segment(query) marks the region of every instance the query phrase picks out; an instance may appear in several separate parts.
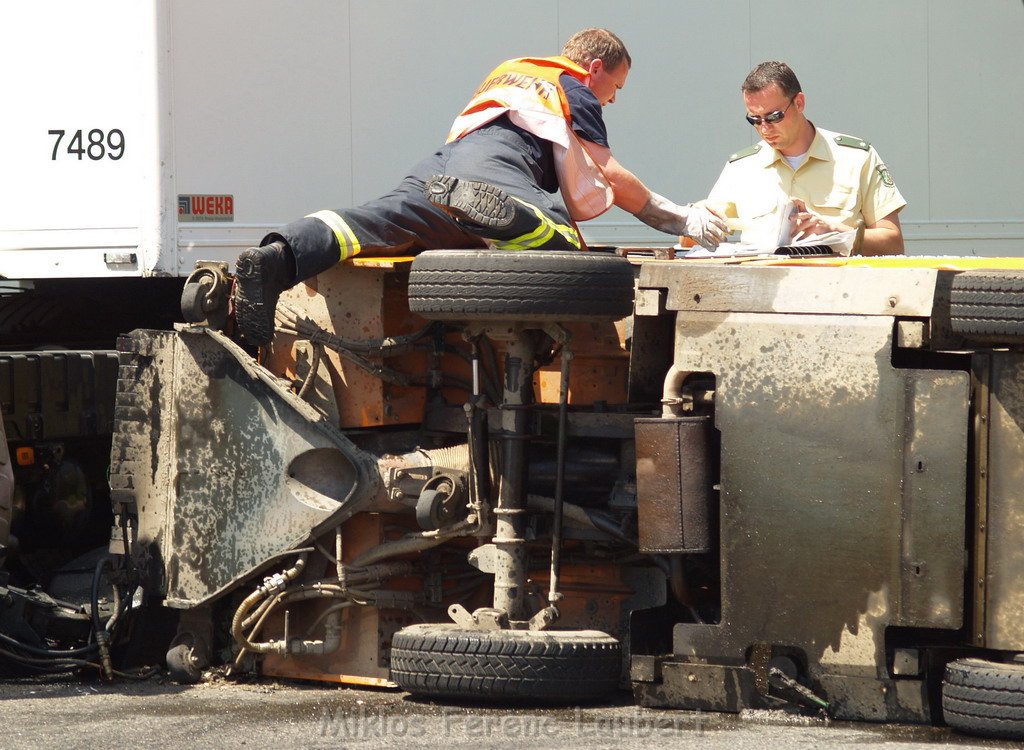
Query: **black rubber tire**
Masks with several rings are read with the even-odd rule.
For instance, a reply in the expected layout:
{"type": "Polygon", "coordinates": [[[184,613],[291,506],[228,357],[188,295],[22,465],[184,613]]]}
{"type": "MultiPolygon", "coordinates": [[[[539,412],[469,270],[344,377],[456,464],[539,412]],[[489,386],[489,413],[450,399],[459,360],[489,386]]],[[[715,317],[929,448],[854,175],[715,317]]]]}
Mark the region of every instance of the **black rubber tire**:
{"type": "Polygon", "coordinates": [[[967,658],[947,663],[942,689],[942,703],[945,722],[956,730],[969,734],[1014,739],[1024,739],[1024,664],[1007,664],[991,662],[975,658],[967,658]]]}
{"type": "Polygon", "coordinates": [[[422,253],[413,261],[409,279],[409,304],[412,311],[430,320],[504,320],[556,322],[618,320],[633,312],[634,276],[631,264],[624,258],[607,253],[560,251],[435,250],[422,253]]]}
{"type": "Polygon", "coordinates": [[[480,700],[508,699],[556,703],[576,703],[596,700],[617,689],[622,669],[621,646],[616,639],[602,632],[589,630],[563,631],[486,631],[468,630],[453,624],[425,624],[406,627],[394,635],[391,652],[391,680],[414,695],[480,700]]]}
{"type": "Polygon", "coordinates": [[[952,278],[950,305],[950,325],[953,332],[968,338],[980,338],[990,341],[995,338],[1002,338],[1009,342],[1024,340],[1024,272],[979,270],[958,273],[952,278]]]}

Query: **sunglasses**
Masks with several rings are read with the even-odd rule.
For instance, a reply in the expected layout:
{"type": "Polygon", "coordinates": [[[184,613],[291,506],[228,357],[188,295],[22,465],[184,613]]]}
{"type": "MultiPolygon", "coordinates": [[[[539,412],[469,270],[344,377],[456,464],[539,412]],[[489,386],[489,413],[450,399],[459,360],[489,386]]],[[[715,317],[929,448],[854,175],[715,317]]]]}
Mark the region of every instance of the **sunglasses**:
{"type": "Polygon", "coordinates": [[[762,116],[746,114],[745,119],[751,126],[758,127],[763,123],[774,124],[783,120],[787,111],[792,105],[795,99],[795,95],[784,110],[777,110],[762,116]]]}

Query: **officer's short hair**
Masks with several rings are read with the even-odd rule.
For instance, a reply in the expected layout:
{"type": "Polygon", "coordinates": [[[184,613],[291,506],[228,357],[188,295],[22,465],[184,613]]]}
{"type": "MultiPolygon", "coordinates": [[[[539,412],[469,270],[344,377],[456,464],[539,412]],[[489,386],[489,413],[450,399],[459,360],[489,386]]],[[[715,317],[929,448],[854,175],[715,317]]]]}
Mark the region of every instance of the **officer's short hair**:
{"type": "Polygon", "coordinates": [[[754,93],[762,90],[773,84],[777,84],[786,98],[791,98],[803,90],[794,72],[786,63],[779,61],[767,61],[759,64],[748,74],[741,87],[742,93],[754,93]]]}
{"type": "Polygon", "coordinates": [[[583,67],[588,67],[593,60],[601,59],[609,71],[617,69],[621,63],[625,62],[630,68],[632,64],[631,58],[623,42],[611,31],[601,28],[588,28],[575,33],[565,44],[561,54],[583,67]]]}

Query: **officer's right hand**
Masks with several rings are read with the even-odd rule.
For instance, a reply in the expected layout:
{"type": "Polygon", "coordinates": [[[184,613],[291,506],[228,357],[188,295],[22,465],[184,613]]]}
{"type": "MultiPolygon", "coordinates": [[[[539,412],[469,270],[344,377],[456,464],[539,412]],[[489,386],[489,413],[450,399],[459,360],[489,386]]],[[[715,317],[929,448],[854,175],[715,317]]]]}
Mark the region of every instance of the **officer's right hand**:
{"type": "Polygon", "coordinates": [[[691,206],[685,207],[687,212],[684,217],[685,229],[683,234],[709,250],[717,247],[725,238],[729,232],[725,219],[716,212],[704,206],[691,206]]]}
{"type": "Polygon", "coordinates": [[[811,211],[803,200],[795,198],[791,200],[796,210],[795,214],[790,218],[792,242],[810,237],[819,236],[833,232],[842,232],[853,231],[856,227],[850,227],[840,223],[833,224],[821,216],[811,211]]]}

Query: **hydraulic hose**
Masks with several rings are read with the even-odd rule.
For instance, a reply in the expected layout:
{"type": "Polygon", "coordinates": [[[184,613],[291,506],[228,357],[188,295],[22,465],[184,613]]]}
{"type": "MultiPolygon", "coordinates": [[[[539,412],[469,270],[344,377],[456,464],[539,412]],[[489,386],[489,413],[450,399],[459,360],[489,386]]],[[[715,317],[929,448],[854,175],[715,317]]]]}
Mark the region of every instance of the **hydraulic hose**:
{"type": "Polygon", "coordinates": [[[59,659],[28,657],[0,648],[0,655],[25,666],[47,673],[71,671],[76,668],[86,667],[101,668],[98,664],[83,659],[65,658],[59,659]]]}
{"type": "Polygon", "coordinates": [[[105,568],[112,567],[112,557],[108,555],[99,560],[94,571],[91,592],[91,618],[104,679],[108,681],[113,680],[113,668],[109,648],[109,635],[104,625],[100,622],[99,613],[99,590],[105,568]]]}
{"type": "Polygon", "coordinates": [[[98,645],[94,643],[78,648],[62,650],[58,649],[49,649],[32,646],[21,642],[5,634],[0,633],[0,641],[12,647],[24,651],[29,654],[43,658],[62,659],[93,655],[97,653],[98,645]]]}
{"type": "Polygon", "coordinates": [[[403,554],[417,552],[437,546],[453,537],[462,535],[475,527],[471,524],[464,522],[452,526],[443,533],[432,534],[428,532],[420,535],[412,536],[390,542],[386,542],[368,550],[352,561],[350,568],[356,568],[365,567],[386,558],[403,554]]]}
{"type": "Polygon", "coordinates": [[[249,610],[258,602],[268,595],[282,592],[290,581],[294,580],[305,568],[308,553],[303,552],[296,561],[293,567],[286,570],[282,573],[267,578],[264,583],[248,596],[243,601],[238,607],[232,620],[231,632],[236,641],[241,644],[248,650],[260,653],[266,653],[271,651],[270,644],[256,644],[249,642],[243,631],[243,623],[249,610]]]}

